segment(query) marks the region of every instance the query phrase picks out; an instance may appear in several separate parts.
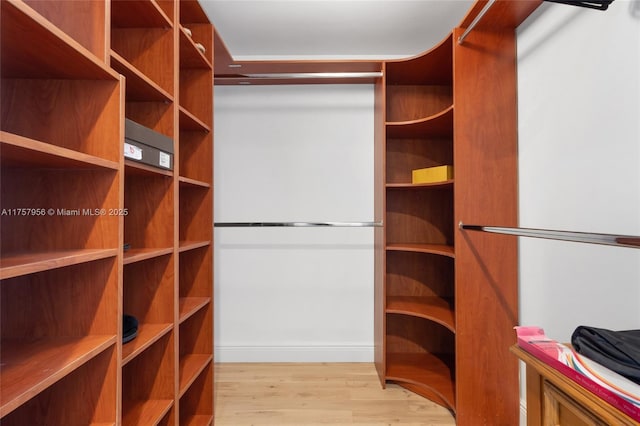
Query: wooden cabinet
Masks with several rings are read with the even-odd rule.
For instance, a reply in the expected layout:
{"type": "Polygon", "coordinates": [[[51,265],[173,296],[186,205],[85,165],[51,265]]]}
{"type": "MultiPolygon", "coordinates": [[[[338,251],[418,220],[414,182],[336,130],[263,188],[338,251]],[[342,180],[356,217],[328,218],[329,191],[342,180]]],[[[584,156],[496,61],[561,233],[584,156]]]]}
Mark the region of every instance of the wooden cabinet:
{"type": "Polygon", "coordinates": [[[0,423],[9,425],[152,424],[172,425],[209,424],[213,423],[212,180],[213,29],[197,1],[178,0],[46,1],[2,0],[1,53],[2,99],[0,129],[1,199],[0,306],[1,318],[0,423]],[[125,117],[174,140],[174,168],[170,171],[123,159],[125,117]],[[133,315],[140,322],[137,338],[122,345],[123,314],[133,315]],[[182,26],[192,27],[189,36],[182,26]],[[205,46],[203,54],[195,43],[205,46]]]}
{"type": "Polygon", "coordinates": [[[565,376],[517,346],[512,346],[511,351],[526,364],[527,426],[601,426],[610,425],[633,426],[639,423],[565,376]]]}
{"type": "Polygon", "coordinates": [[[457,42],[460,36],[486,2],[478,1],[460,26],[433,49],[407,60],[386,62],[384,81],[376,85],[376,127],[375,140],[376,188],[375,219],[384,221],[384,229],[376,231],[375,318],[376,367],[382,381],[393,381],[446,407],[454,413],[458,425],[512,425],[518,422],[518,368],[508,351],[514,337],[512,327],[518,324],[517,245],[514,240],[468,234],[457,227],[460,222],[517,226],[517,124],[515,27],[539,5],[540,1],[496,2],[464,43],[457,42]],[[429,184],[412,184],[411,170],[442,165],[453,165],[453,179],[429,184]]]}

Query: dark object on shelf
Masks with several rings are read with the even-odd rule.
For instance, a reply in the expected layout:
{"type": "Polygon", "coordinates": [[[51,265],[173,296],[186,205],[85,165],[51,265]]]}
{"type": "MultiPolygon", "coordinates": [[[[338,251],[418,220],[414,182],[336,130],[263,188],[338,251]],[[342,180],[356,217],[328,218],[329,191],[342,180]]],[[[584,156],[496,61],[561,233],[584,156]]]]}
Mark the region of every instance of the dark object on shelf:
{"type": "Polygon", "coordinates": [[[124,314],[123,317],[123,343],[127,343],[134,339],[137,335],[138,331],[138,321],[134,316],[124,314]]]}
{"type": "Polygon", "coordinates": [[[576,352],[592,360],[640,385],[640,330],[613,331],[606,329],[584,326],[579,326],[574,331],[571,338],[571,342],[576,352]]]}
{"type": "Polygon", "coordinates": [[[123,251],[125,252],[129,250],[131,247],[130,243],[124,243],[123,247],[123,251]]]}
{"type": "Polygon", "coordinates": [[[162,169],[173,170],[173,160],[174,146],[173,139],[128,119],[125,119],[125,139],[124,156],[129,159],[162,169]]]}
{"type": "Polygon", "coordinates": [[[601,10],[607,10],[608,6],[615,0],[588,1],[582,1],[560,0],[545,0],[545,1],[558,3],[576,6],[594,9],[601,10]]]}

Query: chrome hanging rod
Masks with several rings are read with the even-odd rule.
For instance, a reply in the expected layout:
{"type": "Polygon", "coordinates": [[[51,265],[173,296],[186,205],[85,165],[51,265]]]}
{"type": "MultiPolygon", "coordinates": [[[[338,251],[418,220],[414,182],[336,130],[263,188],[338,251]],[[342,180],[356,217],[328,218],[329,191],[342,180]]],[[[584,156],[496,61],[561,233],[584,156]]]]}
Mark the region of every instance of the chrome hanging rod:
{"type": "Polygon", "coordinates": [[[504,227],[473,225],[463,224],[461,221],[458,228],[465,230],[477,231],[519,236],[584,243],[607,245],[635,248],[640,248],[640,236],[635,236],[607,234],[566,231],[528,228],[504,227]]]}
{"type": "Polygon", "coordinates": [[[215,222],[213,227],[383,227],[382,222],[215,222]]]}
{"type": "Polygon", "coordinates": [[[463,33],[458,39],[458,44],[462,44],[464,40],[467,36],[474,28],[477,24],[484,16],[497,0],[489,0],[467,28],[463,33]]]}
{"type": "Polygon", "coordinates": [[[216,76],[215,79],[223,80],[262,79],[334,79],[351,78],[355,79],[368,78],[376,78],[384,76],[381,70],[376,72],[312,72],[290,73],[256,73],[248,74],[228,75],[216,76]]]}

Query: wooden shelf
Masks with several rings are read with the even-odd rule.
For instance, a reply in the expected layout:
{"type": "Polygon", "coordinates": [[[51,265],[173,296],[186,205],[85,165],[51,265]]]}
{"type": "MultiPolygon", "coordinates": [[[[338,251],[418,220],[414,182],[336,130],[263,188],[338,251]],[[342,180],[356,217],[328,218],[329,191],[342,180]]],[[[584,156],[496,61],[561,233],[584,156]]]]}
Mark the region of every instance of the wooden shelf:
{"type": "Polygon", "coordinates": [[[205,247],[211,244],[211,240],[207,240],[205,241],[180,241],[179,244],[179,252],[184,252],[200,248],[205,247]]]}
{"type": "Polygon", "coordinates": [[[181,187],[206,188],[210,188],[211,186],[209,183],[181,176],[179,178],[179,183],[181,187]]]}
{"type": "Polygon", "coordinates": [[[59,380],[78,368],[109,347],[115,345],[117,340],[116,336],[102,336],[98,335],[82,337],[63,337],[32,340],[2,340],[2,367],[0,371],[0,386],[2,390],[0,397],[0,417],[3,417],[59,380]]]}
{"type": "Polygon", "coordinates": [[[111,22],[113,27],[120,28],[134,28],[173,27],[172,20],[155,0],[111,0],[111,22]]]}
{"type": "Polygon", "coordinates": [[[1,12],[0,37],[3,41],[0,62],[2,78],[50,78],[67,79],[118,80],[118,75],[107,67],[98,57],[35,11],[24,2],[19,0],[2,0],[1,5],[1,12]],[[42,54],[43,46],[46,46],[46,54],[42,54]]]}
{"type": "Polygon", "coordinates": [[[455,312],[453,308],[453,298],[446,299],[438,297],[420,296],[388,296],[386,312],[390,314],[399,314],[410,315],[430,320],[440,324],[448,328],[451,332],[455,333],[455,312]]]}
{"type": "Polygon", "coordinates": [[[163,176],[172,177],[174,173],[170,170],[166,170],[153,167],[145,164],[130,160],[125,160],[125,170],[126,174],[146,176],[163,176]]]}
{"type": "Polygon", "coordinates": [[[211,301],[211,297],[181,297],[179,300],[179,322],[182,323],[202,308],[208,305],[211,301]]]}
{"type": "Polygon", "coordinates": [[[182,106],[179,107],[180,114],[179,117],[180,128],[186,130],[198,130],[208,132],[212,131],[210,127],[192,113],[182,106]]]}
{"type": "Polygon", "coordinates": [[[179,396],[182,397],[199,375],[211,362],[213,358],[211,354],[188,354],[180,357],[180,369],[179,392],[179,396]]]}
{"type": "Polygon", "coordinates": [[[454,180],[452,179],[443,182],[425,183],[414,184],[412,183],[390,183],[386,184],[386,188],[397,189],[420,189],[424,188],[447,189],[453,188],[454,180]]]}
{"type": "Polygon", "coordinates": [[[169,247],[167,248],[152,248],[134,249],[130,249],[124,252],[124,257],[123,264],[125,265],[146,260],[162,256],[173,253],[173,247],[169,247]]]}
{"type": "Polygon", "coordinates": [[[122,354],[122,364],[125,365],[173,329],[173,324],[143,324],[139,324],[138,334],[136,338],[129,342],[123,345],[122,354]]]}
{"type": "Polygon", "coordinates": [[[455,258],[455,252],[454,247],[445,245],[425,244],[399,244],[387,244],[386,250],[395,251],[402,251],[423,253],[427,253],[445,256],[452,258],[455,258]]]}
{"type": "Polygon", "coordinates": [[[214,420],[213,416],[209,415],[195,415],[187,418],[183,421],[184,426],[207,426],[212,425],[214,420]]]}
{"type": "Polygon", "coordinates": [[[200,50],[196,47],[195,42],[197,42],[187,35],[182,27],[180,30],[180,68],[203,68],[212,70],[213,68],[211,63],[200,50]]]}
{"type": "Polygon", "coordinates": [[[129,406],[126,406],[124,410],[122,422],[123,426],[148,425],[157,425],[169,411],[173,406],[173,400],[169,399],[150,399],[152,400],[141,401],[137,401],[129,406]]]}
{"type": "Polygon", "coordinates": [[[394,138],[403,139],[410,138],[445,137],[447,136],[452,137],[453,133],[453,104],[442,111],[430,116],[415,120],[400,122],[387,122],[386,125],[387,138],[394,138]]]}
{"type": "Polygon", "coordinates": [[[126,95],[127,101],[146,101],[173,102],[173,96],[144,74],[131,64],[124,58],[112,49],[111,54],[111,67],[126,77],[126,95]]]}
{"type": "Polygon", "coordinates": [[[118,170],[120,165],[116,162],[107,160],[102,158],[68,149],[4,131],[0,131],[0,159],[2,167],[39,167],[60,168],[90,169],[101,168],[112,170],[118,170]]]}
{"type": "Polygon", "coordinates": [[[0,258],[0,279],[6,279],[62,267],[74,265],[117,256],[119,249],[80,249],[76,250],[64,250],[43,252],[21,253],[10,254],[4,253],[2,258],[0,258]]]}
{"type": "Polygon", "coordinates": [[[407,383],[430,390],[442,399],[451,410],[455,412],[454,370],[453,371],[454,359],[449,355],[441,355],[437,356],[427,353],[389,353],[387,356],[387,380],[407,383]]]}

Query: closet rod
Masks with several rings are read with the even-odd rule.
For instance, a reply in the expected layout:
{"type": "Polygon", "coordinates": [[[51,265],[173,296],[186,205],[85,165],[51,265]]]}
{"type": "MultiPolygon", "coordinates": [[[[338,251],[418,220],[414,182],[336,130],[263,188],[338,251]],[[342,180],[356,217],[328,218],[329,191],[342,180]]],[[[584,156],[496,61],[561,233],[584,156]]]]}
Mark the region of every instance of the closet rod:
{"type": "Polygon", "coordinates": [[[227,80],[250,79],[322,79],[351,78],[355,79],[364,78],[373,78],[382,77],[383,75],[382,71],[375,72],[318,72],[296,73],[266,73],[244,74],[232,75],[216,76],[215,80],[227,80]]]}
{"type": "Polygon", "coordinates": [[[473,225],[464,224],[460,221],[459,228],[465,230],[477,231],[495,233],[518,236],[548,239],[585,243],[607,245],[635,248],[640,248],[640,236],[635,236],[607,234],[566,231],[526,228],[473,225]]]}
{"type": "Polygon", "coordinates": [[[382,222],[215,222],[213,227],[383,227],[382,222]]]}
{"type": "Polygon", "coordinates": [[[471,23],[463,33],[458,39],[458,44],[462,44],[464,40],[477,24],[484,16],[493,5],[496,0],[489,0],[487,3],[474,19],[471,23]]]}

